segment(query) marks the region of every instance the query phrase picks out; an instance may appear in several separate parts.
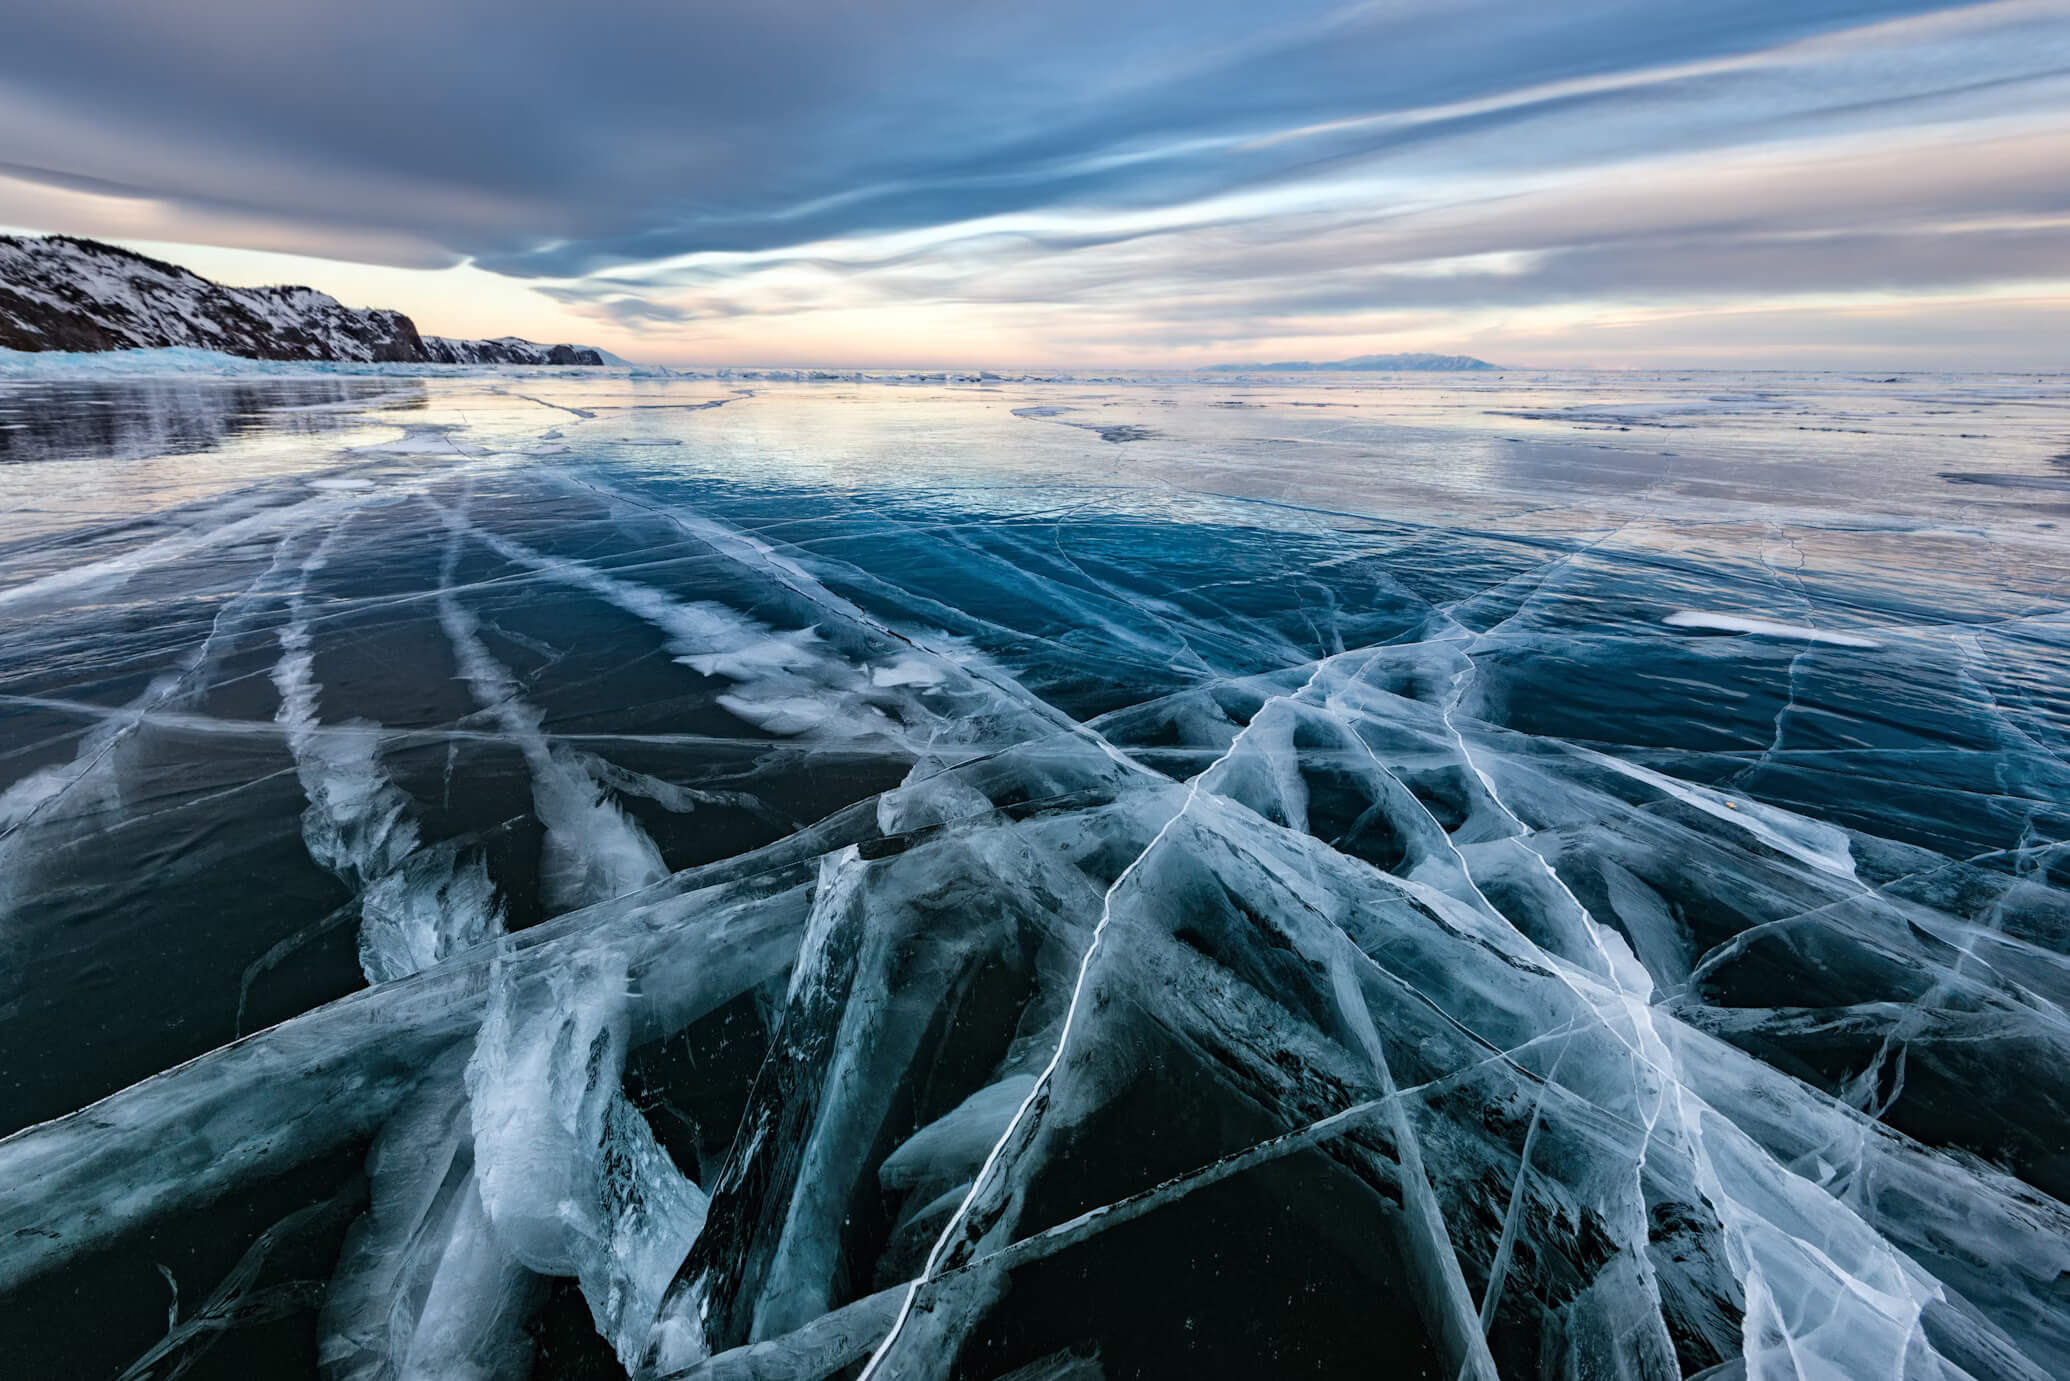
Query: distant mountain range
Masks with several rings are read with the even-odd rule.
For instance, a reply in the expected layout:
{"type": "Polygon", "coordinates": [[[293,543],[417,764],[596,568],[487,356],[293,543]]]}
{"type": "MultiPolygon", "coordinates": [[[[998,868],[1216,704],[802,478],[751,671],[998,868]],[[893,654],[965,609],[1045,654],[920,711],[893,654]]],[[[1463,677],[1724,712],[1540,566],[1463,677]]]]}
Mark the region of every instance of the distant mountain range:
{"type": "Polygon", "coordinates": [[[1470,356],[1423,353],[1400,353],[1362,356],[1330,362],[1290,361],[1263,363],[1223,364],[1206,367],[1210,372],[1256,372],[1395,371],[1483,371],[1498,368],[1487,362],[1470,356]]]}
{"type": "Polygon", "coordinates": [[[542,345],[510,336],[487,341],[422,336],[408,316],[392,310],[346,308],[332,297],[306,287],[235,288],[218,285],[186,269],[96,241],[66,236],[32,237],[0,236],[0,347],[21,351],[95,351],[172,347],[201,348],[253,359],[458,364],[603,365],[601,351],[567,344],[542,345]]]}

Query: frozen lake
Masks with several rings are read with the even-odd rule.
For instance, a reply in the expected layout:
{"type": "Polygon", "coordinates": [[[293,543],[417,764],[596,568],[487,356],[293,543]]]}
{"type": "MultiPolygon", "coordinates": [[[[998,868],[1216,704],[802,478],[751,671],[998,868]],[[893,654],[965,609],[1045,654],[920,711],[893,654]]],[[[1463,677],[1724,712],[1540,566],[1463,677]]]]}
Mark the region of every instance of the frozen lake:
{"type": "Polygon", "coordinates": [[[2062,376],[1700,374],[927,380],[636,377],[618,370],[130,375],[0,368],[0,1126],[0,1346],[22,1377],[1042,1377],[2054,1377],[2070,1375],[2070,385],[2062,376]]]}

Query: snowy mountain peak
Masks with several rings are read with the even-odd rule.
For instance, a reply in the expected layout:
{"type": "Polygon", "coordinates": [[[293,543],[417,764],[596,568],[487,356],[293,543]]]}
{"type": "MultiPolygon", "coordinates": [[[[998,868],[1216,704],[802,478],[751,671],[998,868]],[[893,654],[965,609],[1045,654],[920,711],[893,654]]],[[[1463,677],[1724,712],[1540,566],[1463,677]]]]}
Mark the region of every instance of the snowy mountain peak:
{"type": "Polygon", "coordinates": [[[94,351],[185,346],[258,359],[412,363],[602,365],[602,355],[585,347],[537,344],[510,336],[490,341],[421,336],[409,317],[395,310],[346,308],[331,296],[306,286],[226,287],[177,266],[96,241],[67,236],[30,237],[0,236],[0,347],[24,351],[94,351]]]}

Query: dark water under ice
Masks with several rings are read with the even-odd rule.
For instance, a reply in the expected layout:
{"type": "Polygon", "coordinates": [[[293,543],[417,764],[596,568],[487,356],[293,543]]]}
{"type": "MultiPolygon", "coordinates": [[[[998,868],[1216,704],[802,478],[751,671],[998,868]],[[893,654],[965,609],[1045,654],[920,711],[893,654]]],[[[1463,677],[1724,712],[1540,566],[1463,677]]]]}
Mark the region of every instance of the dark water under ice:
{"type": "Polygon", "coordinates": [[[1694,375],[924,385],[507,375],[0,380],[0,1203],[0,1349],[9,1375],[67,1377],[1365,1377],[2045,1378],[2070,1375],[2070,399],[2062,377],[1694,375]]]}

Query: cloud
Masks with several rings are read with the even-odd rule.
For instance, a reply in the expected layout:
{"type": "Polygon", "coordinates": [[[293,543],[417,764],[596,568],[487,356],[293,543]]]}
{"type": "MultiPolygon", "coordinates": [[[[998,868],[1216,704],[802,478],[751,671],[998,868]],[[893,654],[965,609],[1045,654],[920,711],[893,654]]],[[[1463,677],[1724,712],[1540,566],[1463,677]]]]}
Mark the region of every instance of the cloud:
{"type": "Polygon", "coordinates": [[[1265,216],[1219,215],[1167,229],[1091,222],[1074,234],[939,233],[922,244],[859,243],[846,252],[774,253],[681,265],[599,283],[682,303],[692,316],[779,315],[924,303],[1115,310],[1166,323],[1255,320],[1423,307],[1529,305],[1610,296],[1632,299],[1938,289],[2063,276],[2070,254],[2070,132],[2046,130],[1957,138],[1933,130],[1907,141],[1849,139],[1727,157],[1641,159],[1501,194],[1374,216],[1347,205],[1265,216]]]}
{"type": "Polygon", "coordinates": [[[461,261],[535,284],[557,304],[627,331],[661,333],[750,318],[934,307],[1024,322],[1068,312],[1123,333],[1410,311],[1692,295],[1925,290],[2043,274],[2063,246],[2055,219],[2070,208],[2060,114],[2070,103],[2070,16],[2049,0],[1940,5],[1912,0],[1584,0],[1558,7],[1522,0],[1406,4],[1149,0],[1120,9],[1084,0],[1006,7],[937,0],[607,1],[603,3],[201,0],[175,7],[77,0],[14,14],[0,61],[0,222],[35,225],[38,208],[72,209],[88,233],[148,217],[151,237],[275,247],[417,267],[461,261]]]}
{"type": "Polygon", "coordinates": [[[637,331],[658,325],[677,325],[697,319],[698,313],[685,307],[644,297],[606,284],[577,284],[566,286],[541,286],[537,290],[544,295],[594,319],[606,321],[637,331]]]}
{"type": "Polygon", "coordinates": [[[764,249],[1062,205],[1171,205],[1472,126],[1498,128],[1542,117],[1545,100],[1600,106],[1621,93],[1620,76],[1743,57],[1816,33],[1931,8],[1901,0],[1774,0],[1670,6],[1608,0],[1551,8],[1510,0],[1415,6],[1288,2],[1267,12],[1236,0],[1152,0],[1121,13],[1081,0],[1012,8],[930,0],[851,6],[812,0],[717,5],[690,0],[621,0],[592,6],[453,0],[434,6],[383,0],[341,6],[301,0],[201,0],[176,7],[77,0],[13,14],[0,74],[13,118],[0,127],[0,158],[167,198],[416,232],[509,271],[556,276],[697,251],[764,249]],[[1561,81],[1575,89],[1519,108],[1504,98],[1561,81]],[[1450,118],[1416,117],[1449,103],[1450,118]]]}

